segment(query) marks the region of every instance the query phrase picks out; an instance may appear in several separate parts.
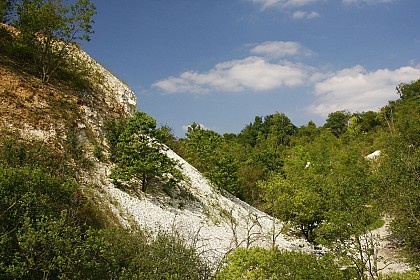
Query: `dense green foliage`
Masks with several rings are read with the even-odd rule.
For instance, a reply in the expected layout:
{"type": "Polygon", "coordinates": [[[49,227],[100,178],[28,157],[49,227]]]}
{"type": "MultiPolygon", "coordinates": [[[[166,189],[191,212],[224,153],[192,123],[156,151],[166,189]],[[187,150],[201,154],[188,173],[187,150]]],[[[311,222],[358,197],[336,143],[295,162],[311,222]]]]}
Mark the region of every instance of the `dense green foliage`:
{"type": "Polygon", "coordinates": [[[389,212],[394,218],[391,224],[392,231],[397,239],[401,241],[406,249],[409,257],[416,265],[420,265],[420,152],[420,82],[418,81],[409,85],[399,87],[400,93],[405,97],[400,100],[391,103],[383,109],[393,113],[387,119],[391,128],[391,132],[384,142],[386,153],[380,161],[377,174],[378,182],[382,187],[383,196],[384,202],[389,212]]]}
{"type": "Polygon", "coordinates": [[[112,227],[105,222],[106,218],[81,191],[73,172],[69,167],[60,162],[60,155],[54,153],[42,143],[35,142],[28,144],[10,137],[1,137],[0,146],[0,279],[209,279],[209,268],[201,261],[193,247],[189,245],[176,233],[158,233],[155,237],[141,230],[125,230],[112,227]]]}
{"type": "Polygon", "coordinates": [[[350,279],[334,262],[331,256],[318,257],[314,255],[300,252],[295,252],[281,251],[277,249],[267,250],[259,248],[253,248],[251,249],[238,249],[226,258],[222,267],[221,271],[217,273],[215,279],[225,280],[250,279],[262,280],[269,279],[276,279],[280,280],[285,279],[303,280],[310,279],[324,279],[339,280],[350,279]]]}
{"type": "Polygon", "coordinates": [[[172,186],[178,183],[182,178],[181,174],[176,167],[177,163],[171,159],[164,153],[165,148],[158,140],[163,138],[166,130],[156,129],[156,121],[145,113],[138,111],[133,116],[124,120],[116,121],[109,121],[106,126],[107,137],[111,145],[112,160],[116,163],[116,167],[112,171],[111,178],[121,182],[131,181],[131,186],[136,185],[140,186],[144,193],[152,184],[172,186]]]}
{"type": "Polygon", "coordinates": [[[407,271],[409,272],[399,273],[392,273],[381,278],[379,279],[388,280],[415,280],[420,279],[420,271],[407,271]]]}

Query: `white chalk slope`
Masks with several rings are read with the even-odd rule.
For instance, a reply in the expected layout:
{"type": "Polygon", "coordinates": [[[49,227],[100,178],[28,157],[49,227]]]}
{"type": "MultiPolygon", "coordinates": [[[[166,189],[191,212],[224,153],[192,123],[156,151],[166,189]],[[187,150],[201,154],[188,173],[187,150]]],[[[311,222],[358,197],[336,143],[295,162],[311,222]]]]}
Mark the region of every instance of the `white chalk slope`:
{"type": "Polygon", "coordinates": [[[120,214],[127,220],[132,220],[139,225],[154,230],[159,229],[179,232],[191,242],[208,258],[216,262],[221,259],[224,255],[239,246],[243,247],[254,246],[270,247],[274,244],[281,248],[289,250],[301,250],[310,251],[310,247],[302,239],[291,239],[280,233],[283,225],[280,221],[254,208],[242,201],[228,194],[223,195],[213,187],[209,181],[196,169],[172,151],[168,149],[165,153],[171,158],[179,162],[182,172],[187,179],[184,186],[192,196],[187,201],[183,201],[181,206],[176,207],[169,197],[158,197],[154,195],[142,194],[131,195],[119,189],[115,188],[109,180],[105,187],[112,200],[117,203],[120,214]]]}

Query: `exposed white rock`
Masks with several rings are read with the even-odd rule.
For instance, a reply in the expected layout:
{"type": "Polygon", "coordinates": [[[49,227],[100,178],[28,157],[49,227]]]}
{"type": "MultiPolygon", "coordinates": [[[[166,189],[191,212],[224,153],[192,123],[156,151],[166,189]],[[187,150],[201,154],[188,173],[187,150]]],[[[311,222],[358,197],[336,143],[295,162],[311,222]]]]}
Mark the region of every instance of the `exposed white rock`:
{"type": "MultiPolygon", "coordinates": [[[[46,142],[48,142],[56,137],[56,132],[52,126],[49,130],[44,129],[44,130],[34,128],[26,124],[25,123],[22,129],[20,129],[21,136],[22,135],[31,139],[34,139],[46,142]]],[[[9,128],[13,129],[13,126],[9,128]]]]}
{"type": "Polygon", "coordinates": [[[73,57],[77,60],[83,61],[85,63],[91,68],[93,72],[96,72],[101,79],[98,83],[98,86],[101,88],[105,98],[105,102],[112,107],[116,105],[115,100],[118,105],[123,105],[124,112],[128,115],[131,115],[135,112],[137,104],[137,100],[135,95],[133,91],[124,83],[119,79],[80,48],[74,47],[72,49],[73,57]]]}
{"type": "Polygon", "coordinates": [[[390,218],[386,216],[384,218],[385,222],[383,226],[379,228],[372,231],[371,234],[374,238],[377,244],[378,255],[379,259],[377,264],[379,269],[381,269],[383,273],[398,272],[402,272],[410,270],[410,268],[399,255],[399,251],[395,249],[395,245],[390,240],[390,236],[391,234],[389,230],[390,218]]]}
{"type": "MultiPolygon", "coordinates": [[[[256,209],[234,197],[227,194],[223,195],[212,187],[210,182],[198,171],[175,153],[168,149],[166,154],[180,163],[182,173],[189,179],[185,186],[194,197],[192,201],[181,208],[177,208],[153,196],[144,193],[132,195],[114,187],[108,179],[104,187],[111,199],[119,204],[121,214],[128,220],[134,220],[139,226],[155,230],[176,231],[191,241],[203,255],[215,264],[227,253],[238,247],[244,247],[259,246],[268,248],[274,245],[287,250],[299,250],[312,251],[310,246],[302,239],[289,239],[280,232],[284,225],[278,220],[256,209]]],[[[100,171],[105,175],[109,170],[100,171]]]]}
{"type": "Polygon", "coordinates": [[[379,150],[377,150],[372,153],[364,157],[367,159],[372,160],[377,160],[381,155],[381,151],[379,150]]]}

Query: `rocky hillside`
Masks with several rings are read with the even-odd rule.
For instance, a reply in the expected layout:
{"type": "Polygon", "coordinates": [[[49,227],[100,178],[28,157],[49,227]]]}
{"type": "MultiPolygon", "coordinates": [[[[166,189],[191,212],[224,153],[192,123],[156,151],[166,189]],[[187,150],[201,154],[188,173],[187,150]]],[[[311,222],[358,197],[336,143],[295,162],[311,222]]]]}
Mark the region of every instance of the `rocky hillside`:
{"type": "Polygon", "coordinates": [[[92,70],[92,85],[82,90],[78,90],[61,83],[41,84],[38,79],[23,70],[19,70],[4,56],[0,65],[0,110],[1,114],[0,127],[19,134],[21,138],[28,140],[34,139],[43,141],[59,151],[70,143],[79,155],[90,162],[90,167],[80,172],[85,191],[94,194],[96,202],[111,212],[114,219],[126,227],[139,226],[154,231],[175,231],[194,243],[205,256],[216,261],[236,247],[257,245],[267,247],[275,245],[287,249],[295,249],[307,247],[302,240],[289,240],[280,232],[283,226],[279,221],[235,198],[214,189],[208,180],[201,175],[197,170],[169,149],[165,151],[168,156],[178,161],[185,178],[182,188],[168,193],[157,191],[145,193],[129,193],[116,188],[109,177],[112,165],[106,158],[107,146],[103,131],[104,120],[115,118],[120,118],[132,115],[135,110],[137,102],[135,95],[126,85],[81,50],[75,49],[76,57],[92,70]],[[101,153],[105,155],[101,160],[94,156],[96,147],[104,147],[101,153]]]}
{"type": "MultiPolygon", "coordinates": [[[[80,49],[74,48],[75,57],[90,69],[90,86],[77,89],[59,81],[46,85],[41,83],[37,78],[18,67],[6,57],[0,57],[0,131],[10,133],[17,133],[21,139],[43,141],[58,153],[65,149],[73,151],[73,165],[81,170],[79,174],[83,189],[112,221],[125,227],[141,227],[153,232],[170,231],[181,235],[197,248],[201,255],[214,264],[235,248],[255,246],[269,247],[274,246],[289,250],[313,251],[309,245],[302,240],[288,237],[282,233],[283,223],[228,194],[215,189],[208,180],[193,167],[168,148],[163,152],[180,164],[180,169],[185,178],[181,187],[170,190],[154,189],[146,193],[120,190],[109,177],[113,165],[109,160],[108,144],[105,139],[103,130],[105,120],[130,116],[135,112],[137,103],[135,95],[125,84],[80,49]]],[[[405,267],[397,265],[396,271],[405,267]]]]}

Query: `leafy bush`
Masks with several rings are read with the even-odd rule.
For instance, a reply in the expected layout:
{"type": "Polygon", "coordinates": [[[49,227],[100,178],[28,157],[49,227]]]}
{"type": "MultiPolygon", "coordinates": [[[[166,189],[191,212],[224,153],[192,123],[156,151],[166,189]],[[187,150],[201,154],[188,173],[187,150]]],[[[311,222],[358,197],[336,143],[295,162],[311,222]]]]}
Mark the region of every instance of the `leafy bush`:
{"type": "Polygon", "coordinates": [[[333,263],[331,256],[318,257],[314,255],[298,252],[281,251],[277,249],[267,250],[260,248],[245,249],[240,248],[226,258],[221,271],[217,273],[215,279],[225,280],[248,279],[255,279],[259,280],[272,279],[286,279],[303,280],[310,279],[314,280],[319,279],[341,279],[351,279],[333,263]]]}
{"type": "Polygon", "coordinates": [[[143,231],[129,232],[125,230],[113,230],[105,232],[113,250],[112,256],[116,261],[116,263],[119,268],[119,279],[145,279],[149,280],[160,279],[170,279],[174,280],[179,279],[210,279],[210,271],[208,265],[201,260],[194,248],[186,244],[184,240],[175,233],[160,232],[154,237],[143,231]]]}
{"type": "Polygon", "coordinates": [[[420,271],[407,271],[409,272],[397,273],[392,273],[387,275],[380,279],[385,280],[416,280],[420,279],[420,271]]]}
{"type": "Polygon", "coordinates": [[[49,174],[60,177],[67,176],[74,177],[76,171],[66,162],[65,155],[61,151],[57,151],[52,148],[41,141],[32,141],[29,143],[22,140],[16,140],[18,139],[17,135],[9,134],[5,131],[2,131],[2,135],[0,137],[0,165],[7,167],[27,167],[35,169],[40,169],[49,174]]]}

